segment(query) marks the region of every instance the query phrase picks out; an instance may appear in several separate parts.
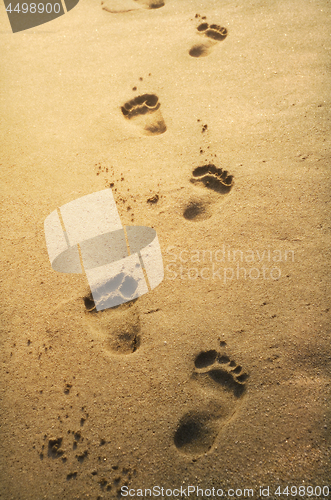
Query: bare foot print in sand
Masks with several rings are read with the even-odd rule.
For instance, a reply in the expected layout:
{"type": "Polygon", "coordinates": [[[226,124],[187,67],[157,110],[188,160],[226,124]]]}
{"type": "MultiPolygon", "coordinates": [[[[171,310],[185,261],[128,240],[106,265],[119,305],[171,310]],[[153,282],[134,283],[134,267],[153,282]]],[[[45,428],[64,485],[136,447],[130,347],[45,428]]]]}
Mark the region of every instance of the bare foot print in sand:
{"type": "Polygon", "coordinates": [[[196,458],[212,450],[214,446],[216,438],[238,409],[246,389],[246,382],[248,375],[242,371],[242,367],[238,365],[225,354],[222,354],[214,350],[200,352],[194,361],[195,367],[193,371],[191,383],[193,392],[201,390],[206,397],[206,403],[204,407],[195,409],[185,414],[181,419],[174,435],[174,443],[178,451],[182,454],[192,456],[196,458]]]}
{"type": "Polygon", "coordinates": [[[224,40],[228,33],[226,28],[215,24],[210,25],[206,22],[202,22],[197,28],[197,31],[199,35],[204,37],[204,40],[193,45],[189,51],[189,55],[193,57],[204,57],[209,55],[213,47],[220,41],[224,40]]]}
{"type": "Polygon", "coordinates": [[[134,353],[139,348],[141,341],[141,328],[139,315],[134,301],[123,304],[118,307],[97,312],[95,308],[94,302],[91,294],[84,297],[84,301],[86,310],[86,314],[85,318],[89,328],[95,340],[101,342],[104,352],[110,354],[128,355],[134,353]]]}
{"type": "Polygon", "coordinates": [[[210,195],[201,197],[195,196],[191,198],[184,208],[183,213],[184,218],[191,221],[205,220],[211,217],[213,212],[212,209],[213,205],[219,200],[219,194],[223,195],[229,193],[233,185],[233,176],[229,175],[227,171],[212,164],[208,164],[194,169],[190,181],[193,185],[204,187],[214,192],[213,196],[210,195]]]}
{"type": "Polygon", "coordinates": [[[192,173],[193,177],[190,179],[190,183],[203,185],[208,188],[219,193],[223,194],[228,193],[231,189],[233,185],[233,176],[229,175],[227,171],[221,168],[217,168],[214,164],[210,164],[201,166],[194,169],[192,173]]]}
{"type": "Polygon", "coordinates": [[[137,126],[141,133],[145,135],[159,135],[165,132],[167,128],[160,110],[160,103],[158,97],[154,94],[143,94],[125,103],[121,108],[123,116],[137,126]]]}
{"type": "Polygon", "coordinates": [[[108,12],[113,13],[122,13],[140,9],[142,8],[149,9],[157,9],[164,6],[165,4],[164,0],[105,0],[101,2],[102,9],[108,12]]]}

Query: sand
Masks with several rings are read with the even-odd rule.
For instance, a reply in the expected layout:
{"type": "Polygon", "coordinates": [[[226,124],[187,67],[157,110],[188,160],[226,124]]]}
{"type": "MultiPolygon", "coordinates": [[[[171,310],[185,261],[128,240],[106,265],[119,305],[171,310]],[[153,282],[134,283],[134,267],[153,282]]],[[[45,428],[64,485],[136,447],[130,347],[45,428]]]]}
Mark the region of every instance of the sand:
{"type": "MultiPolygon", "coordinates": [[[[323,0],[263,1],[165,0],[165,5],[150,9],[146,3],[81,0],[69,13],[43,26],[12,34],[3,4],[1,8],[2,75],[1,176],[2,197],[1,310],[1,499],[113,499],[130,490],[133,498],[148,498],[153,485],[174,490],[167,497],[208,498],[187,487],[224,490],[224,498],[248,498],[243,489],[253,488],[254,498],[286,498],[277,494],[277,486],[327,486],[329,482],[330,406],[329,268],[330,224],[329,124],[330,120],[330,2],[323,0]],[[124,225],[152,226],[158,233],[166,276],[155,290],[115,309],[87,312],[92,307],[86,275],[56,273],[50,266],[44,234],[44,220],[53,210],[79,197],[111,187],[124,225]]],[[[312,498],[323,498],[318,490],[307,490],[312,498]]]]}

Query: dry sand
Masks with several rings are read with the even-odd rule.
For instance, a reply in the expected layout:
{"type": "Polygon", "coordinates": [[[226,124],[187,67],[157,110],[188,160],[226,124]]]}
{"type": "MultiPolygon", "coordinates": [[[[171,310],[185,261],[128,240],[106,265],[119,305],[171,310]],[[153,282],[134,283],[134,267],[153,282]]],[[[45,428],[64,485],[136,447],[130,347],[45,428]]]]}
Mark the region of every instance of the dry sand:
{"type": "Polygon", "coordinates": [[[105,0],[104,6],[113,11],[121,3],[128,12],[110,13],[97,1],[82,0],[70,13],[37,28],[12,34],[3,4],[1,8],[2,81],[1,174],[3,223],[1,265],[2,298],[1,347],[2,382],[0,499],[116,499],[122,486],[137,488],[198,486],[202,488],[254,488],[254,498],[259,498],[259,485],[270,486],[270,499],[278,485],[329,485],[330,389],[329,285],[327,280],[330,246],[330,176],[329,172],[330,86],[330,2],[326,0],[223,0],[165,0],[165,6],[148,10],[143,3],[105,0]],[[79,197],[109,187],[111,183],[123,224],[154,226],[163,252],[165,279],[154,291],[116,309],[89,313],[88,286],[85,275],[59,274],[50,267],[43,230],[44,219],[56,208],[79,197]],[[120,107],[142,94],[156,95],[160,109],[128,118],[120,107]],[[194,169],[211,164],[233,176],[232,189],[220,189],[216,174],[211,171],[209,181],[193,174],[194,169]],[[196,28],[204,22],[227,28],[227,36],[219,41],[196,28]]]}

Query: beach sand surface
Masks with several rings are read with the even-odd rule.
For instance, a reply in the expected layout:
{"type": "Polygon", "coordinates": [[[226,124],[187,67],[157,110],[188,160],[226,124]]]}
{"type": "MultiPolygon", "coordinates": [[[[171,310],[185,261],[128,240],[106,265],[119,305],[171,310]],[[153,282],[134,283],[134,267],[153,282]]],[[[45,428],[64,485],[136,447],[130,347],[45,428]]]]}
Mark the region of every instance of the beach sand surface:
{"type": "Polygon", "coordinates": [[[144,2],[123,2],[125,12],[115,12],[120,2],[82,0],[69,13],[45,25],[12,34],[3,4],[0,8],[2,59],[1,189],[2,193],[1,310],[1,500],[117,499],[126,487],[135,490],[158,486],[170,489],[192,486],[206,489],[253,488],[255,498],[262,498],[258,488],[270,486],[269,498],[277,498],[277,486],[328,486],[330,479],[330,313],[329,309],[330,213],[330,2],[323,0],[248,0],[244,2],[207,0],[165,0],[165,5],[150,9],[144,2]],[[151,226],[156,230],[162,251],[165,273],[163,282],[151,292],[112,310],[90,311],[88,279],[82,274],[60,274],[51,268],[44,235],[44,221],[49,214],[66,203],[111,186],[123,225],[151,226]],[[158,108],[127,117],[120,108],[145,93],[158,108]]]}

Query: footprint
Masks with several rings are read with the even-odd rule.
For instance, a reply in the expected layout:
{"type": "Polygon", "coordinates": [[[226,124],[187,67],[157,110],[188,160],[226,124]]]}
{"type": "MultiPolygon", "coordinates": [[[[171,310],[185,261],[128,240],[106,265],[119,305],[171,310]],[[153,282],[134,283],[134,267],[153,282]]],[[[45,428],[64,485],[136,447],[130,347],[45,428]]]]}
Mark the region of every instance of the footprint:
{"type": "Polygon", "coordinates": [[[209,198],[204,197],[202,198],[191,198],[184,208],[183,215],[186,220],[193,221],[200,221],[208,219],[212,216],[211,203],[209,198]]]}
{"type": "Polygon", "coordinates": [[[211,50],[217,42],[225,39],[228,33],[226,28],[215,24],[210,25],[206,22],[202,22],[197,28],[198,34],[204,36],[205,38],[203,42],[199,42],[193,45],[189,51],[189,55],[193,57],[204,57],[210,54],[211,50]]]}
{"type": "MultiPolygon", "coordinates": [[[[139,282],[129,275],[124,272],[122,272],[107,281],[106,286],[102,286],[94,289],[93,293],[94,301],[92,297],[91,302],[94,304],[86,308],[92,310],[95,308],[94,299],[98,304],[99,309],[105,309],[115,307],[118,305],[131,301],[136,297],[136,291],[139,285],[139,282]]],[[[89,297],[86,297],[85,303],[89,301],[89,297]]]]}
{"type": "Polygon", "coordinates": [[[221,354],[215,350],[200,352],[194,362],[195,366],[192,376],[192,389],[196,392],[202,389],[205,402],[204,407],[193,410],[185,414],[180,420],[174,435],[174,443],[178,451],[182,454],[197,457],[208,452],[212,451],[216,438],[238,409],[240,403],[245,392],[248,375],[243,371],[241,366],[237,364],[225,354],[221,354]]]}
{"type": "Polygon", "coordinates": [[[165,4],[164,0],[105,0],[101,2],[102,9],[108,12],[113,13],[122,13],[140,9],[142,8],[149,9],[157,9],[164,6],[165,4]]]}
{"type": "Polygon", "coordinates": [[[62,435],[61,437],[53,437],[49,438],[48,445],[48,456],[53,458],[57,458],[63,455],[64,451],[61,447],[63,439],[62,435]]]}
{"type": "Polygon", "coordinates": [[[233,185],[233,176],[228,174],[228,172],[211,164],[195,168],[192,173],[191,183],[199,186],[203,186],[214,192],[203,195],[193,195],[183,206],[183,217],[187,220],[196,222],[208,219],[213,215],[213,205],[219,201],[219,194],[225,194],[229,192],[233,185]]]}
{"type": "Polygon", "coordinates": [[[223,194],[228,193],[231,189],[233,185],[233,176],[229,175],[227,171],[217,167],[213,164],[209,164],[195,168],[192,173],[194,177],[189,181],[194,184],[202,184],[209,189],[223,194]]]}
{"type": "Polygon", "coordinates": [[[126,303],[114,308],[96,312],[92,296],[88,295],[84,299],[86,311],[86,321],[95,340],[101,341],[102,346],[106,353],[113,354],[126,355],[134,353],[140,347],[141,339],[141,331],[140,318],[134,301],[126,303]]]}
{"type": "Polygon", "coordinates": [[[144,94],[139,96],[138,96],[131,100],[126,102],[121,108],[122,113],[124,117],[136,125],[144,135],[158,135],[164,133],[167,129],[167,128],[160,110],[160,103],[158,97],[154,94],[144,94]]]}

